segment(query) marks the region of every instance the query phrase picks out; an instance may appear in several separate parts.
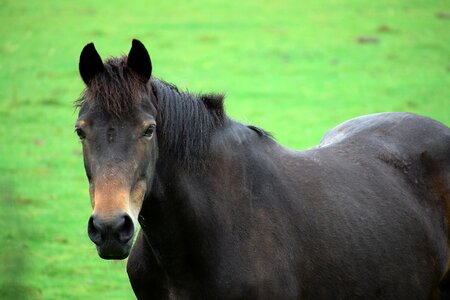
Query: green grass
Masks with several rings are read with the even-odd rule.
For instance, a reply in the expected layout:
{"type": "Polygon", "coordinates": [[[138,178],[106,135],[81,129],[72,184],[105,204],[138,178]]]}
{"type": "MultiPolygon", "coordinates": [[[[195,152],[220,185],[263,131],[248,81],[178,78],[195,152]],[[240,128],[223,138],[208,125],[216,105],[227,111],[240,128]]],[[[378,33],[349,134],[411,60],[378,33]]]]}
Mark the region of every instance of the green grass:
{"type": "Polygon", "coordinates": [[[154,75],[193,91],[226,92],[226,107],[229,115],[238,120],[260,126],[273,133],[282,144],[300,149],[315,145],[327,130],[345,120],[360,115],[384,111],[411,111],[430,116],[450,126],[450,8],[447,1],[387,1],[332,0],[328,1],[154,1],[21,1],[3,0],[0,9],[0,189],[0,299],[133,299],[125,270],[125,263],[100,260],[86,233],[87,218],[91,212],[79,143],[72,130],[76,116],[72,104],[83,88],[77,69],[79,53],[86,43],[94,41],[103,58],[128,52],[132,38],[139,38],[149,49],[154,68],[154,75]]]}

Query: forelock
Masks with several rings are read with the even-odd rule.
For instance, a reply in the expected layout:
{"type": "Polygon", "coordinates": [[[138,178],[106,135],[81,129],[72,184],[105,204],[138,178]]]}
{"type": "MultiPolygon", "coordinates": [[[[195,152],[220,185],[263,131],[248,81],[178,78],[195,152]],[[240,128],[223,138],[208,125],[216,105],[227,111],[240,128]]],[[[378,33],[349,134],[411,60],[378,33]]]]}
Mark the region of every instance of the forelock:
{"type": "Polygon", "coordinates": [[[89,84],[75,104],[80,108],[85,102],[91,105],[98,106],[107,113],[118,118],[122,118],[132,113],[136,104],[143,100],[148,94],[149,85],[142,81],[142,78],[132,70],[126,66],[127,57],[123,56],[119,58],[109,58],[104,65],[104,71],[96,75],[89,83],[89,84]]]}

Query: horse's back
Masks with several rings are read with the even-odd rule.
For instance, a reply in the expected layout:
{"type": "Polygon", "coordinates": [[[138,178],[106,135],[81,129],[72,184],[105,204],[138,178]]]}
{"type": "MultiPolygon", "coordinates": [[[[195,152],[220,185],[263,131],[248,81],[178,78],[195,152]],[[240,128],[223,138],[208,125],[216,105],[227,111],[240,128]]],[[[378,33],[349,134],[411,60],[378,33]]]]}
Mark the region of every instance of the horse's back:
{"type": "Polygon", "coordinates": [[[399,178],[407,179],[413,188],[425,188],[438,197],[440,201],[446,203],[446,207],[450,210],[450,128],[430,118],[410,113],[380,113],[361,117],[349,120],[329,131],[324,137],[317,149],[330,148],[330,152],[343,158],[363,165],[368,161],[372,161],[376,163],[383,162],[382,166],[389,170],[395,169],[403,173],[399,178]]]}
{"type": "Polygon", "coordinates": [[[450,128],[441,123],[430,118],[415,114],[409,113],[380,113],[360,117],[349,120],[341,124],[327,132],[320,142],[319,147],[329,146],[334,144],[354,142],[356,140],[365,140],[372,144],[382,144],[388,147],[396,147],[406,154],[416,154],[417,152],[432,151],[439,156],[446,155],[448,160],[450,153],[450,128]]]}
{"type": "MultiPolygon", "coordinates": [[[[397,298],[407,294],[409,299],[422,299],[432,293],[439,295],[437,287],[440,281],[442,297],[446,297],[446,281],[444,277],[448,269],[449,238],[448,222],[450,198],[450,128],[426,117],[404,113],[388,113],[361,117],[346,122],[328,132],[318,147],[303,154],[304,159],[313,161],[316,165],[309,167],[307,172],[313,177],[317,177],[317,184],[306,189],[306,199],[310,193],[311,212],[316,211],[314,225],[309,229],[320,237],[327,247],[320,252],[312,251],[310,259],[325,262],[316,264],[312,282],[313,290],[307,289],[307,294],[321,299],[320,282],[327,288],[334,283],[331,277],[335,276],[335,283],[349,288],[350,294],[341,294],[343,298],[360,293],[367,298],[397,298]]],[[[309,247],[313,249],[321,244],[311,240],[309,247]]]]}
{"type": "Polygon", "coordinates": [[[319,145],[317,150],[330,148],[329,152],[342,157],[344,161],[352,161],[362,165],[371,161],[376,164],[382,161],[381,165],[387,170],[395,169],[404,174],[396,177],[408,180],[412,187],[420,189],[424,187],[435,195],[450,208],[450,128],[430,118],[410,113],[380,113],[361,117],[349,120],[329,131],[324,137],[319,145]]]}

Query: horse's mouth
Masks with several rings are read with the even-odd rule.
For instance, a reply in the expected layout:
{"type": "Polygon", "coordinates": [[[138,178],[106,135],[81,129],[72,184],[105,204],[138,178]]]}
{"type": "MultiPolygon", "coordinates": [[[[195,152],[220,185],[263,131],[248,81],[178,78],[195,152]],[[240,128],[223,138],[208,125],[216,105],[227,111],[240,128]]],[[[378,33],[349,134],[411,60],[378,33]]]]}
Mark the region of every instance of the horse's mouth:
{"type": "Polygon", "coordinates": [[[129,256],[132,244],[132,240],[124,244],[122,244],[117,241],[111,241],[113,242],[108,242],[103,245],[98,245],[96,246],[98,253],[98,254],[102,259],[111,260],[120,260],[125,259],[129,256]]]}

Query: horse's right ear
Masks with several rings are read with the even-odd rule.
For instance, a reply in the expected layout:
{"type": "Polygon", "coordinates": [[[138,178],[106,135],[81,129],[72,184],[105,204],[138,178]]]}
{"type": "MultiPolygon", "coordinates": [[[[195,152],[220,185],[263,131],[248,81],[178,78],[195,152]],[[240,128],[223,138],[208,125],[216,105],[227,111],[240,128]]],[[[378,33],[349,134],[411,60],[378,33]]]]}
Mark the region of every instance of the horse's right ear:
{"type": "Polygon", "coordinates": [[[93,43],[88,43],[83,49],[80,56],[79,67],[79,71],[82,78],[86,85],[88,85],[90,81],[95,75],[104,70],[104,66],[102,60],[100,56],[95,48],[93,43]]]}
{"type": "Polygon", "coordinates": [[[129,67],[143,78],[146,82],[150,79],[152,70],[152,65],[150,57],[145,47],[139,40],[133,39],[132,42],[132,46],[128,55],[127,62],[128,67],[129,67]]]}

